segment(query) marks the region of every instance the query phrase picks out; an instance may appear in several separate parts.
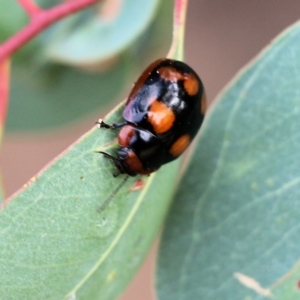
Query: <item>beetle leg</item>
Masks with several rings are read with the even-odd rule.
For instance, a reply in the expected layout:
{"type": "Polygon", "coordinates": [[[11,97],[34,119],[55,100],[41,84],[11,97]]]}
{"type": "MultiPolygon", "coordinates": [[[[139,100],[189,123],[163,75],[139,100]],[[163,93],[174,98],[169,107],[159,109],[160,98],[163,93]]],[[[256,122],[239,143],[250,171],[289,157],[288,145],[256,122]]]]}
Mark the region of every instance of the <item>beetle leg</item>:
{"type": "Polygon", "coordinates": [[[105,123],[102,119],[100,119],[95,123],[98,124],[99,129],[100,128],[115,129],[116,129],[124,126],[128,124],[128,122],[116,123],[110,125],[105,123]]]}
{"type": "Polygon", "coordinates": [[[119,169],[116,170],[118,171],[113,173],[113,177],[118,177],[121,173],[119,169]]]}

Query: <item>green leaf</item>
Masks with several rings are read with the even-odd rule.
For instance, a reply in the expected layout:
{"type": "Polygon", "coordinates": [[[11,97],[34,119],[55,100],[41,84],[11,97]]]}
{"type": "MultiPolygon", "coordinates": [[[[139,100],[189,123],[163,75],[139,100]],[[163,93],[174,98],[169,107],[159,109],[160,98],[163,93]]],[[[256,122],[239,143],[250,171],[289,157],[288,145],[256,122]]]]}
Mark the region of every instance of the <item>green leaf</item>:
{"type": "Polygon", "coordinates": [[[7,124],[9,130],[39,130],[51,127],[59,128],[63,125],[96,111],[105,108],[109,100],[120,98],[120,94],[127,82],[126,75],[132,77],[129,67],[130,63],[130,59],[126,59],[121,63],[102,74],[90,74],[69,68],[56,65],[47,65],[42,67],[38,67],[33,65],[26,68],[26,65],[14,64],[12,70],[11,96],[10,101],[7,124]],[[114,87],[118,85],[118,89],[114,87]]]}
{"type": "MultiPolygon", "coordinates": [[[[0,0],[0,43],[4,42],[11,37],[28,24],[29,18],[27,14],[21,6],[17,1],[5,0],[0,0]]],[[[34,39],[23,47],[13,55],[14,59],[14,63],[22,61],[28,61],[31,54],[38,49],[40,43],[38,39],[34,39]]]]}
{"type": "Polygon", "coordinates": [[[20,6],[16,1],[6,0],[0,0],[0,8],[1,6],[0,15],[0,43],[11,36],[18,30],[19,30],[25,25],[28,18],[25,13],[20,6]]]}
{"type": "MultiPolygon", "coordinates": [[[[115,153],[117,131],[93,129],[67,150],[41,173],[35,177],[16,195],[11,199],[6,201],[6,206],[0,212],[1,237],[0,241],[1,255],[0,289],[2,299],[83,299],[113,299],[119,295],[133,276],[148,250],[167,210],[175,180],[179,161],[168,165],[149,177],[145,176],[141,178],[145,185],[141,190],[131,192],[131,188],[139,177],[134,178],[130,177],[105,210],[99,213],[98,209],[124,179],[124,174],[115,179],[112,175],[115,170],[113,163],[94,151],[99,150],[115,153]]],[[[121,108],[107,119],[108,123],[115,122],[121,119],[121,108]]]]}
{"type": "Polygon", "coordinates": [[[102,3],[102,6],[92,10],[88,10],[83,14],[77,14],[62,21],[53,28],[49,37],[46,49],[46,53],[51,60],[73,65],[83,65],[87,64],[91,65],[118,55],[133,43],[139,35],[143,33],[153,18],[158,4],[158,0],[150,0],[144,1],[134,0],[126,1],[107,1],[102,3]]]}
{"type": "MultiPolygon", "coordinates": [[[[124,52],[119,52],[120,57],[113,62],[110,66],[101,72],[89,72],[46,62],[42,53],[49,41],[47,33],[33,41],[40,47],[35,47],[31,54],[26,56],[26,60],[15,60],[12,67],[11,96],[7,122],[8,130],[22,131],[46,129],[63,126],[101,110],[110,108],[125,97],[137,76],[146,66],[149,62],[160,56],[165,56],[171,40],[172,16],[172,2],[167,1],[159,5],[155,19],[139,39],[124,52]]],[[[95,47],[91,43],[89,47],[95,47]]]]}
{"type": "Polygon", "coordinates": [[[159,299],[214,299],[264,299],[273,295],[273,299],[299,299],[299,262],[300,257],[299,228],[300,212],[299,208],[300,174],[300,132],[300,24],[297,23],[282,34],[251,64],[241,72],[223,93],[220,100],[210,110],[204,123],[193,159],[180,186],[167,221],[160,249],[157,283],[159,299]]]}

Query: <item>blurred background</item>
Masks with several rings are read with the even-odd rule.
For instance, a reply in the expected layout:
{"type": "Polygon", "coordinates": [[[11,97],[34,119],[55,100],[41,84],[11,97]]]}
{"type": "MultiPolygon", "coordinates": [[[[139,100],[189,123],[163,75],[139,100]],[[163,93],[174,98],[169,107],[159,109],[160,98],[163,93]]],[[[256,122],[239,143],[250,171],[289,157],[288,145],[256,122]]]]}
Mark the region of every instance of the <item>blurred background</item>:
{"type": "MultiPolygon", "coordinates": [[[[299,0],[266,0],[262,1],[232,0],[228,1],[218,0],[190,0],[188,9],[186,33],[185,59],[198,73],[204,82],[209,102],[213,100],[223,87],[232,79],[234,75],[264,48],[284,29],[299,19],[299,0]]],[[[23,185],[47,163],[77,139],[94,125],[94,121],[99,117],[103,116],[103,112],[90,114],[86,119],[60,129],[31,134],[27,133],[7,132],[4,137],[0,159],[3,183],[6,195],[10,195],[23,185]]],[[[156,241],[151,252],[134,280],[120,299],[125,300],[139,299],[148,300],[156,299],[152,287],[154,283],[153,274],[155,266],[155,258],[158,242],[156,241]]]]}

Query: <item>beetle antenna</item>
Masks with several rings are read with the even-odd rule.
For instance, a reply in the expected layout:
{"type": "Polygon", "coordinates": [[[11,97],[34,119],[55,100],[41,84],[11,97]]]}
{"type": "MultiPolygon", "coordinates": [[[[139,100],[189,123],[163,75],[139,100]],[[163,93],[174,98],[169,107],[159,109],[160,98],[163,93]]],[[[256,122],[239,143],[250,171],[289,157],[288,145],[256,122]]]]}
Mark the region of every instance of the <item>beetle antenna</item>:
{"type": "Polygon", "coordinates": [[[124,185],[128,179],[129,178],[128,174],[127,176],[125,176],[123,180],[121,182],[114,190],[110,195],[98,209],[97,212],[100,213],[109,205],[115,196],[124,185]]]}
{"type": "Polygon", "coordinates": [[[127,121],[119,123],[115,123],[111,125],[108,124],[103,121],[103,119],[99,119],[99,120],[95,122],[98,126],[98,128],[99,128],[116,129],[124,126],[128,123],[127,121]]]}
{"type": "Polygon", "coordinates": [[[105,152],[101,151],[94,151],[95,153],[99,153],[104,155],[104,157],[112,160],[113,161],[119,161],[119,159],[105,152]]]}

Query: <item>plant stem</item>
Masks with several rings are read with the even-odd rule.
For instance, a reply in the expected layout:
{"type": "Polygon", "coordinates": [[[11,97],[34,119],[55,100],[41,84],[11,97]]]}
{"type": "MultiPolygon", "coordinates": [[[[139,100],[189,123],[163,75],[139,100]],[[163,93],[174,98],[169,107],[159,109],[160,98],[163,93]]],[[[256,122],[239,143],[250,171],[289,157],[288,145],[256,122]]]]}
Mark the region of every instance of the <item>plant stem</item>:
{"type": "Polygon", "coordinates": [[[34,17],[37,14],[43,10],[32,0],[16,0],[18,1],[20,6],[22,6],[25,11],[27,12],[30,17],[34,17]]]}
{"type": "Polygon", "coordinates": [[[51,25],[57,21],[78,11],[86,8],[99,2],[99,0],[84,0],[68,1],[49,9],[42,9],[38,7],[33,3],[29,0],[19,0],[19,2],[24,8],[32,18],[29,24],[13,36],[3,43],[0,47],[0,63],[5,59],[12,55],[16,51],[32,39],[38,34],[51,25]]]}

